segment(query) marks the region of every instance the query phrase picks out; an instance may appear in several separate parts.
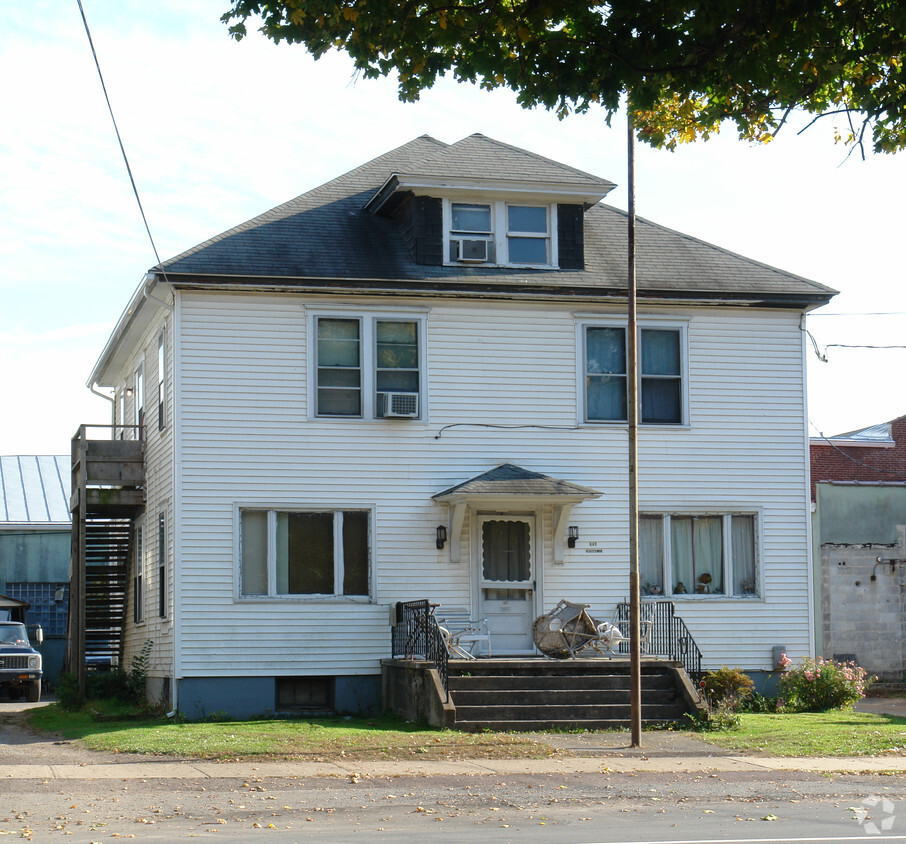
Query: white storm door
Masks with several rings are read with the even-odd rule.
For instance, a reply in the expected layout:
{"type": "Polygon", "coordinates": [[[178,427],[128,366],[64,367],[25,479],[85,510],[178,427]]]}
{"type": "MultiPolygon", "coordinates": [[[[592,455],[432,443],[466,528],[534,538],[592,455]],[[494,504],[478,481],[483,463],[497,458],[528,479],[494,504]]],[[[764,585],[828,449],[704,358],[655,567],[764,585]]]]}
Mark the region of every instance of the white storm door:
{"type": "Polygon", "coordinates": [[[535,614],[535,519],[529,516],[481,516],[479,520],[479,608],[481,617],[487,618],[490,632],[493,655],[526,654],[533,652],[531,629],[535,614]]]}

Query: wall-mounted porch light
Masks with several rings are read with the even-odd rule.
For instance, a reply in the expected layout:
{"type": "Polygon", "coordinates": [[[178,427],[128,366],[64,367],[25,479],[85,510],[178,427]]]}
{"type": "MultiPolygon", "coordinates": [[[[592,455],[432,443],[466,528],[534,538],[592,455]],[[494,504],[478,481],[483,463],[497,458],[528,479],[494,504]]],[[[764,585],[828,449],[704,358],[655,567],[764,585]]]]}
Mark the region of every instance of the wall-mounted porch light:
{"type": "Polygon", "coordinates": [[[125,393],[126,397],[132,397],[134,393],[134,391],[132,387],[128,387],[125,389],[125,393]]]}
{"type": "Polygon", "coordinates": [[[573,549],[576,547],[576,543],[579,538],[579,531],[578,526],[569,526],[568,531],[567,544],[568,548],[573,549]]]}
{"type": "Polygon", "coordinates": [[[53,601],[57,604],[62,604],[64,600],[65,596],[65,589],[62,585],[55,590],[53,601]]]}
{"type": "Polygon", "coordinates": [[[438,550],[443,549],[447,540],[447,529],[445,525],[438,525],[436,529],[436,546],[438,550]]]}

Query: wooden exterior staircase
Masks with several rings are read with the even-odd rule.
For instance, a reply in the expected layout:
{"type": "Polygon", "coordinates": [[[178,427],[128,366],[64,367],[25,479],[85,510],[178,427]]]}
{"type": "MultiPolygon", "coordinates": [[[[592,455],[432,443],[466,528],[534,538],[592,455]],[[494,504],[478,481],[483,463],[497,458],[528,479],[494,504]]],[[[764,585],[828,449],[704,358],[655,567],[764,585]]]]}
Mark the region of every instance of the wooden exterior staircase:
{"type": "MultiPolygon", "coordinates": [[[[84,694],[86,662],[118,663],[122,658],[123,638],[128,602],[128,590],[135,518],[144,511],[144,442],[140,439],[93,439],[88,437],[88,429],[102,428],[109,432],[112,426],[90,426],[82,425],[72,440],[72,481],[70,505],[72,528],[70,575],[70,595],[66,670],[78,677],[80,690],[84,694]]],[[[123,430],[123,425],[113,428],[114,434],[123,430]]]]}

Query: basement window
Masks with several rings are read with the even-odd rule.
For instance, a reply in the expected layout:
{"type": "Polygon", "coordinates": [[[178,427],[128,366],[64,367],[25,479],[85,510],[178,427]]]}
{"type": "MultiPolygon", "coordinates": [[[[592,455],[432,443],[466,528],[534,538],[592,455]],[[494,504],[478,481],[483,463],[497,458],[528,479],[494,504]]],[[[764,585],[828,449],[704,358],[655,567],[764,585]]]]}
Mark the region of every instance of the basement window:
{"type": "Polygon", "coordinates": [[[333,707],[333,679],[328,677],[290,677],[286,678],[277,678],[276,689],[276,710],[301,712],[308,711],[330,711],[333,707]]]}

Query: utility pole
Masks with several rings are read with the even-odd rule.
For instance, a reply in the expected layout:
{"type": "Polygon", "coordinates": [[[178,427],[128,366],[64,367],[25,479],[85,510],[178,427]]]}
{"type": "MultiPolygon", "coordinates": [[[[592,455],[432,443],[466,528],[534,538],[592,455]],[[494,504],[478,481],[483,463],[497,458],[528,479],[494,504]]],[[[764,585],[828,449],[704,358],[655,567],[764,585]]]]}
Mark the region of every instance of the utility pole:
{"type": "Polygon", "coordinates": [[[638,535],[638,358],[637,339],[635,235],[634,125],[630,103],[627,99],[628,226],[627,331],[627,411],[628,433],[628,468],[629,564],[630,638],[630,724],[632,747],[641,747],[641,681],[640,614],[638,535]]]}

